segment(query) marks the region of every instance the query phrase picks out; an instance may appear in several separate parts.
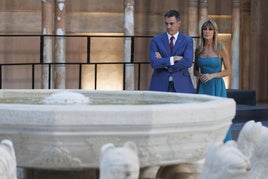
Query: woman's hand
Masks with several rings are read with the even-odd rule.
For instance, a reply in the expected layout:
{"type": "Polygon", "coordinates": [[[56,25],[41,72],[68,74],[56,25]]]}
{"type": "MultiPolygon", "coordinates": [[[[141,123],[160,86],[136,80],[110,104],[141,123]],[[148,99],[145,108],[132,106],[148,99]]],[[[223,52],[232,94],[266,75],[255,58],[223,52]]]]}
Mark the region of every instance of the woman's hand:
{"type": "Polygon", "coordinates": [[[213,79],[213,74],[201,74],[200,73],[199,78],[203,84],[204,83],[205,83],[210,80],[213,79]]]}

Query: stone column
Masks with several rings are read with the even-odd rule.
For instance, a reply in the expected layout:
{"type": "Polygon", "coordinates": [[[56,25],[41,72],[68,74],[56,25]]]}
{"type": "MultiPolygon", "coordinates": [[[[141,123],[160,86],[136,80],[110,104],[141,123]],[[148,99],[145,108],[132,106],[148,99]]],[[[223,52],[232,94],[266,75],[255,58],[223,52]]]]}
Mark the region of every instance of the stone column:
{"type": "MultiPolygon", "coordinates": [[[[188,3],[188,35],[193,37],[197,37],[199,33],[198,32],[198,27],[199,29],[198,22],[198,0],[189,0],[188,3]]],[[[190,69],[190,73],[192,78],[192,81],[194,85],[195,88],[196,86],[196,79],[194,75],[193,74],[193,65],[190,69]]],[[[198,40],[197,38],[193,38],[194,42],[193,47],[193,51],[195,51],[196,47],[198,44],[198,40]]]]}
{"type": "Polygon", "coordinates": [[[240,76],[240,69],[239,71],[240,63],[240,22],[240,0],[233,0],[232,3],[232,44],[231,48],[232,66],[232,83],[231,88],[235,89],[239,89],[240,85],[239,86],[240,76]]]}
{"type": "MultiPolygon", "coordinates": [[[[56,63],[65,63],[65,38],[61,36],[64,35],[65,35],[65,0],[56,0],[55,8],[56,12],[55,22],[56,34],[57,35],[55,45],[55,55],[56,63]]],[[[65,65],[61,64],[55,66],[55,88],[58,89],[65,89],[65,65]]]]}
{"type": "Polygon", "coordinates": [[[199,0],[199,26],[198,31],[200,36],[201,34],[201,30],[200,30],[202,25],[208,18],[208,0],[199,0]]]}
{"type": "Polygon", "coordinates": [[[189,0],[188,3],[189,3],[188,10],[188,35],[197,37],[199,33],[197,32],[199,32],[198,21],[198,0],[189,0]]]}
{"type": "Polygon", "coordinates": [[[244,89],[249,89],[250,87],[249,80],[247,79],[250,79],[249,69],[250,59],[250,4],[251,0],[242,0],[241,7],[241,29],[243,29],[241,32],[241,45],[240,58],[244,60],[241,60],[240,65],[241,73],[240,71],[241,80],[240,78],[241,84],[241,88],[244,89]]]}
{"type": "MultiPolygon", "coordinates": [[[[52,61],[53,56],[52,53],[52,37],[48,36],[45,36],[46,35],[52,35],[53,33],[53,0],[41,0],[42,4],[42,35],[44,35],[44,41],[43,48],[43,62],[46,63],[51,63],[52,61]]],[[[42,68],[42,75],[41,88],[44,89],[48,89],[49,87],[49,83],[51,83],[49,80],[49,66],[47,65],[43,65],[42,68]]]]}
{"type": "MultiPolygon", "coordinates": [[[[125,0],[125,4],[124,21],[124,32],[125,36],[134,36],[134,4],[135,4],[134,0],[125,0]]],[[[125,77],[125,89],[128,90],[134,90],[135,85],[134,84],[134,64],[126,64],[125,77]]],[[[131,62],[131,37],[125,37],[124,40],[124,62],[131,62]]]]}

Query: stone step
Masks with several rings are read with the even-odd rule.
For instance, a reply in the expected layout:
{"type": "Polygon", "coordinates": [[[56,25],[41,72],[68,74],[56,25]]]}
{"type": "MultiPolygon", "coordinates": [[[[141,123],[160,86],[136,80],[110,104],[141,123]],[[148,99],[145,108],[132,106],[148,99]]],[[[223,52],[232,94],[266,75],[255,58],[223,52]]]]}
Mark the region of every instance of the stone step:
{"type": "Polygon", "coordinates": [[[236,114],[234,119],[233,120],[234,123],[241,123],[249,121],[249,120],[262,121],[268,120],[268,106],[260,106],[242,105],[237,105],[236,108],[236,114]]]}
{"type": "MultiPolygon", "coordinates": [[[[245,123],[233,123],[231,126],[232,136],[233,140],[237,140],[239,134],[241,130],[245,123]]],[[[261,121],[264,126],[268,127],[268,119],[264,120],[266,121],[261,121]]]]}
{"type": "Polygon", "coordinates": [[[253,90],[246,90],[232,89],[228,89],[227,92],[227,97],[229,98],[233,98],[236,102],[237,104],[248,105],[254,105],[252,106],[256,105],[256,92],[253,90]]]}
{"type": "Polygon", "coordinates": [[[237,105],[236,114],[235,118],[233,119],[233,123],[231,127],[232,132],[232,136],[234,140],[236,140],[240,131],[246,122],[251,120],[258,121],[262,122],[263,125],[268,127],[268,106],[260,106],[242,105],[237,105]]]}
{"type": "Polygon", "coordinates": [[[227,97],[229,98],[233,98],[236,102],[237,103],[236,108],[236,114],[233,120],[233,124],[231,125],[232,135],[233,139],[236,140],[240,131],[246,122],[252,120],[257,121],[261,121],[263,125],[268,126],[268,106],[266,106],[256,105],[256,92],[253,90],[248,90],[232,89],[228,89],[227,92],[227,97]]]}

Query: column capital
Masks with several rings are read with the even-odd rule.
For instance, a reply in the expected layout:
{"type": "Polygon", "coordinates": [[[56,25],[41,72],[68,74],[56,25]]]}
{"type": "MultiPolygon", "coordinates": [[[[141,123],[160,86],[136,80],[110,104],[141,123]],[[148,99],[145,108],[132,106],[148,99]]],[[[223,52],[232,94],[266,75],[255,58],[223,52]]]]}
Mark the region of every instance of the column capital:
{"type": "Polygon", "coordinates": [[[240,0],[232,0],[232,8],[240,8],[240,0]]]}
{"type": "Polygon", "coordinates": [[[202,8],[207,8],[208,6],[208,0],[199,0],[199,7],[202,8]]]}
{"type": "Polygon", "coordinates": [[[42,3],[51,3],[55,0],[41,0],[42,3]]]}
{"type": "Polygon", "coordinates": [[[245,12],[250,12],[250,7],[251,5],[250,0],[243,0],[241,5],[242,7],[242,11],[245,12]]]}
{"type": "Polygon", "coordinates": [[[134,6],[135,2],[135,0],[125,0],[125,6],[134,6]]]}
{"type": "Polygon", "coordinates": [[[189,0],[188,3],[189,3],[189,7],[196,7],[197,9],[198,5],[198,0],[189,0]]]}

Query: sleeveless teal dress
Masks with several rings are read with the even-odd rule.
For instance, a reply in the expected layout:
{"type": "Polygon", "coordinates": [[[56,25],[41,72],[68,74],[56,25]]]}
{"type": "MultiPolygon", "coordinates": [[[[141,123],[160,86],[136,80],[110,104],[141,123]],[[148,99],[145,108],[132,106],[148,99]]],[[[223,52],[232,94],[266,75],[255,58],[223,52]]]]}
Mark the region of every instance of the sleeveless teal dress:
{"type": "MultiPolygon", "coordinates": [[[[205,83],[203,83],[199,80],[198,79],[197,89],[197,93],[200,94],[205,94],[215,96],[223,97],[227,97],[227,93],[225,84],[223,78],[214,78],[205,83]]],[[[209,73],[213,73],[220,72],[222,68],[222,58],[220,59],[217,57],[213,57],[203,58],[199,57],[198,60],[198,65],[200,69],[202,74],[209,73]]],[[[229,129],[225,138],[224,141],[225,142],[229,140],[232,140],[231,130],[229,129]]]]}
{"type": "MultiPolygon", "coordinates": [[[[223,78],[214,78],[205,83],[202,83],[199,79],[197,87],[197,93],[201,94],[205,94],[215,96],[227,97],[227,94],[225,84],[223,78]]],[[[220,72],[222,67],[222,59],[218,60],[220,59],[217,57],[211,57],[207,58],[198,58],[198,65],[200,69],[202,74],[209,73],[209,74],[212,73],[220,72]]]]}

